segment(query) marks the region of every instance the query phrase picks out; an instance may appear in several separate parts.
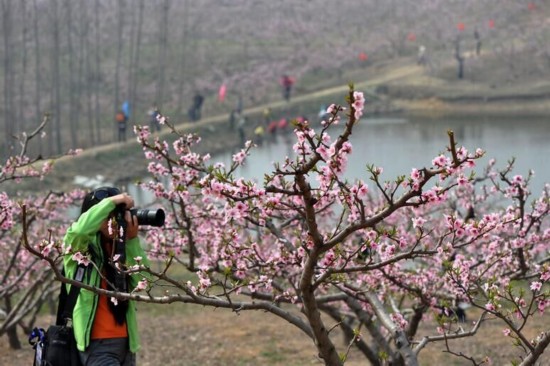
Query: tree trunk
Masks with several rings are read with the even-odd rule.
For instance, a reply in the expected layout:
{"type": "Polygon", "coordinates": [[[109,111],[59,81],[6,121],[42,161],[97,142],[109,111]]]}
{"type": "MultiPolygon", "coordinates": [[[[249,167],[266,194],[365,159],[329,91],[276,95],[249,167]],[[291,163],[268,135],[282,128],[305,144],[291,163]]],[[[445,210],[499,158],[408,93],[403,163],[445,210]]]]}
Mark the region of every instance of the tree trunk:
{"type": "Polygon", "coordinates": [[[82,31],[84,54],[85,61],[84,82],[86,97],[86,120],[90,138],[88,142],[91,146],[95,146],[97,142],[94,125],[93,98],[93,87],[92,82],[96,81],[93,75],[91,61],[91,43],[90,39],[91,35],[90,19],[88,16],[88,10],[86,6],[81,6],[81,17],[84,27],[82,31]]]}
{"type": "Polygon", "coordinates": [[[164,0],[159,19],[159,42],[158,65],[158,74],[156,88],[156,102],[158,107],[162,110],[164,100],[165,78],[166,58],[167,48],[168,26],[168,17],[170,6],[170,0],[164,0]]]}
{"type": "Polygon", "coordinates": [[[139,78],[139,69],[141,48],[142,32],[143,19],[144,9],[144,0],[140,0],[139,5],[137,25],[137,32],[135,44],[134,57],[131,67],[133,75],[132,78],[132,84],[130,92],[130,97],[133,102],[137,101],[137,94],[139,78]]]}
{"type": "Polygon", "coordinates": [[[22,43],[21,50],[22,48],[21,72],[20,76],[19,93],[19,110],[18,117],[16,125],[16,133],[26,131],[26,121],[25,110],[26,106],[25,103],[26,101],[25,84],[27,69],[27,35],[28,31],[27,26],[27,20],[29,17],[27,10],[26,0],[21,0],[21,4],[23,16],[22,43]]]}
{"type": "Polygon", "coordinates": [[[97,139],[98,143],[102,144],[101,125],[101,106],[99,101],[99,97],[101,90],[100,86],[101,78],[101,68],[100,45],[100,25],[101,27],[100,18],[100,7],[99,0],[95,0],[95,12],[94,16],[95,26],[95,53],[96,57],[94,78],[95,110],[95,122],[97,135],[97,139]]]}
{"type": "MultiPolygon", "coordinates": [[[[83,91],[83,81],[86,77],[85,60],[85,51],[87,28],[87,20],[85,12],[81,11],[79,15],[79,20],[78,25],[74,28],[77,30],[78,42],[78,69],[76,76],[74,88],[75,100],[74,110],[75,118],[75,125],[77,133],[75,143],[75,148],[83,147],[84,142],[79,140],[84,136],[79,132],[83,130],[81,126],[82,106],[81,102],[83,91]]],[[[81,9],[85,8],[85,4],[82,4],[81,9]]]]}
{"type": "Polygon", "coordinates": [[[69,126],[71,142],[70,143],[71,148],[75,149],[77,146],[77,119],[75,113],[75,103],[76,97],[74,87],[75,84],[74,79],[74,53],[72,41],[72,11],[71,0],[66,0],[65,3],[67,15],[66,17],[67,27],[67,36],[68,58],[68,73],[69,71],[68,79],[69,109],[69,126]]]}
{"type": "Polygon", "coordinates": [[[304,312],[312,329],[314,336],[315,344],[319,353],[319,355],[328,366],[340,366],[343,364],[334,345],[330,339],[327,329],[321,318],[321,314],[319,309],[317,306],[313,290],[311,283],[304,286],[302,281],[301,288],[304,306],[304,312]]]}
{"type": "MultiPolygon", "coordinates": [[[[39,19],[38,12],[37,0],[34,0],[33,7],[34,5],[34,16],[33,29],[35,41],[34,45],[35,55],[35,113],[36,115],[34,119],[36,122],[37,127],[42,120],[41,103],[41,82],[40,59],[40,34],[38,24],[39,19]]],[[[38,154],[41,155],[43,151],[42,140],[40,137],[37,142],[38,142],[38,154]]]]}
{"type": "MultiPolygon", "coordinates": [[[[117,36],[117,44],[116,63],[114,79],[115,83],[114,94],[114,110],[112,116],[114,117],[120,108],[120,76],[121,60],[123,44],[124,15],[124,0],[118,0],[117,5],[117,17],[118,21],[117,36]]],[[[117,126],[113,124],[114,130],[114,134],[113,139],[116,140],[117,132],[117,126]]]]}
{"type": "Polygon", "coordinates": [[[59,24],[58,4],[57,0],[52,0],[52,6],[53,18],[51,22],[53,29],[53,44],[51,58],[52,56],[52,68],[53,66],[52,74],[53,100],[53,106],[54,114],[53,118],[54,124],[52,133],[50,135],[50,142],[53,142],[51,135],[55,134],[55,151],[53,145],[50,144],[50,148],[49,155],[54,151],[58,154],[61,154],[62,149],[61,136],[61,127],[60,123],[61,119],[61,99],[60,62],[60,47],[59,24]]]}
{"type": "Polygon", "coordinates": [[[320,251],[317,248],[312,250],[302,273],[300,281],[300,291],[303,303],[303,313],[307,318],[313,333],[314,341],[320,356],[327,366],[340,366],[343,364],[334,345],[329,336],[329,331],[321,318],[321,313],[316,300],[314,290],[312,284],[314,276],[314,270],[315,264],[320,255],[320,251]]]}
{"type": "MultiPolygon", "coordinates": [[[[17,332],[17,326],[16,324],[6,329],[6,333],[8,337],[9,343],[10,348],[14,350],[22,349],[21,348],[21,343],[18,337],[17,332]]],[[[5,307],[6,312],[8,313],[12,310],[12,306],[10,297],[6,296],[4,299],[5,307]]]]}
{"type": "Polygon", "coordinates": [[[397,364],[403,364],[407,366],[418,366],[417,356],[413,351],[410,343],[405,332],[398,327],[393,321],[387,312],[375,293],[368,292],[364,294],[366,296],[367,300],[380,321],[389,333],[393,340],[398,352],[401,356],[402,360],[396,360],[397,364]]]}
{"type": "Polygon", "coordinates": [[[362,339],[357,339],[353,329],[348,322],[344,319],[346,317],[337,309],[326,305],[321,307],[322,310],[333,318],[336,322],[340,323],[340,327],[345,337],[345,343],[350,344],[353,342],[353,345],[359,349],[368,360],[372,366],[382,366],[381,360],[377,352],[375,352],[377,349],[375,344],[372,348],[362,339]]]}
{"type": "Polygon", "coordinates": [[[18,350],[22,348],[21,343],[18,337],[17,332],[17,326],[13,326],[9,328],[8,328],[6,332],[6,333],[8,337],[10,348],[14,350],[18,350]]]}
{"type": "Polygon", "coordinates": [[[12,13],[12,0],[2,0],[2,26],[4,46],[4,57],[3,61],[4,75],[4,127],[5,135],[4,148],[2,152],[6,157],[10,155],[12,151],[13,141],[12,137],[14,117],[12,107],[12,89],[12,81],[13,77],[10,52],[11,47],[12,13]]]}
{"type": "Polygon", "coordinates": [[[130,17],[130,37],[128,57],[127,78],[127,85],[126,94],[127,98],[135,113],[135,105],[134,101],[132,97],[132,87],[134,75],[133,71],[134,71],[133,65],[134,57],[134,42],[136,30],[136,13],[133,4],[131,4],[128,9],[128,13],[130,17]]]}
{"type": "Polygon", "coordinates": [[[182,31],[180,45],[181,43],[181,53],[179,67],[179,77],[177,106],[176,113],[176,117],[179,121],[183,121],[184,117],[182,113],[183,100],[184,88],[184,83],[186,79],[186,62],[188,58],[187,52],[186,52],[189,48],[187,47],[188,27],[188,1],[184,0],[183,5],[183,16],[181,20],[182,26],[182,31]]]}

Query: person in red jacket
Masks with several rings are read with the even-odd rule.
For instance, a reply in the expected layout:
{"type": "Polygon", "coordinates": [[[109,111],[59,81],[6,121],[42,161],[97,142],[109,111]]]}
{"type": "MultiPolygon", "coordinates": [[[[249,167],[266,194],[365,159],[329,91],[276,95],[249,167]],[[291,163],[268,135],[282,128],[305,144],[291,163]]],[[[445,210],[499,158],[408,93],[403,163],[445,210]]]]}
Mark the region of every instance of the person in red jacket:
{"type": "Polygon", "coordinates": [[[281,84],[283,88],[283,95],[284,99],[288,102],[290,99],[291,91],[295,81],[290,76],[286,74],[282,76],[281,80],[281,84]]]}

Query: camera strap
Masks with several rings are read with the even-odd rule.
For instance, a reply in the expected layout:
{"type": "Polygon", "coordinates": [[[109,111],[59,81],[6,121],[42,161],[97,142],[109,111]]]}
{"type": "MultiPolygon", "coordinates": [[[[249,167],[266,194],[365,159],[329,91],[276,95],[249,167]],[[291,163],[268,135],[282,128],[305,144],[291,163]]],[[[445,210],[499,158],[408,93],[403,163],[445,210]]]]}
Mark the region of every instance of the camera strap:
{"type": "MultiPolygon", "coordinates": [[[[117,258],[117,263],[124,265],[126,261],[126,252],[125,248],[126,244],[126,237],[127,223],[125,219],[125,205],[121,205],[120,207],[117,207],[116,212],[115,218],[119,231],[116,236],[114,253],[117,258]]],[[[123,292],[128,292],[127,278],[126,274],[122,273],[120,268],[115,268],[116,272],[115,279],[115,285],[117,290],[123,292]]]]}
{"type": "MultiPolygon", "coordinates": [[[[80,287],[72,284],[69,293],[67,293],[66,286],[63,282],[61,285],[58,304],[58,308],[56,320],[56,325],[67,325],[68,320],[72,320],[72,313],[78,297],[80,291],[80,287]]],[[[85,272],[87,267],[83,264],[79,264],[77,268],[74,276],[74,280],[81,282],[83,281],[85,272]]],[[[64,268],[62,268],[61,273],[64,277],[65,275],[64,268]]]]}

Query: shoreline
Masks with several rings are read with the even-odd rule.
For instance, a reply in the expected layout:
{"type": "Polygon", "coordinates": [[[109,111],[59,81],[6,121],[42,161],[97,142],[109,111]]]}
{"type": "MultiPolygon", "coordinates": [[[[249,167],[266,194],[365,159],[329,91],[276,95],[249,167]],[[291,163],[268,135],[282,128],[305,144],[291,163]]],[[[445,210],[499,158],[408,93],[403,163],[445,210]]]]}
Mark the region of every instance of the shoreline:
{"type": "MultiPolygon", "coordinates": [[[[548,118],[550,114],[550,95],[547,91],[550,85],[518,85],[516,94],[509,88],[492,88],[487,85],[468,82],[453,82],[427,76],[421,68],[407,66],[393,68],[380,73],[377,79],[356,83],[356,90],[364,91],[367,101],[364,118],[394,115],[417,118],[472,117],[509,117],[548,118]]],[[[65,190],[78,187],[86,188],[73,182],[76,176],[92,176],[97,173],[116,185],[124,185],[146,175],[148,162],[144,157],[141,147],[132,135],[125,143],[112,143],[86,149],[78,156],[66,156],[56,159],[53,171],[42,181],[37,184],[24,182],[6,187],[13,192],[30,192],[56,190],[65,190]]],[[[262,111],[269,106],[273,112],[273,119],[306,114],[310,116],[317,116],[318,106],[328,99],[342,102],[348,86],[344,85],[307,94],[297,96],[289,103],[276,102],[268,105],[257,105],[243,111],[247,119],[246,129],[248,139],[252,139],[254,127],[263,120],[262,111]]],[[[239,148],[239,140],[236,129],[229,129],[228,115],[218,114],[193,123],[185,122],[176,124],[175,128],[180,133],[197,133],[201,138],[201,142],[194,150],[199,153],[219,154],[225,151],[233,151],[239,148]]],[[[159,133],[154,134],[163,139],[173,140],[173,134],[165,128],[159,133]]],[[[37,162],[38,166],[49,159],[37,162]]]]}
{"type": "Polygon", "coordinates": [[[412,100],[396,99],[392,103],[405,113],[403,114],[418,116],[458,116],[510,116],[545,117],[550,116],[550,99],[542,99],[535,101],[520,101],[511,98],[510,101],[502,102],[498,101],[485,101],[480,99],[464,102],[448,102],[436,97],[432,98],[412,100]]]}

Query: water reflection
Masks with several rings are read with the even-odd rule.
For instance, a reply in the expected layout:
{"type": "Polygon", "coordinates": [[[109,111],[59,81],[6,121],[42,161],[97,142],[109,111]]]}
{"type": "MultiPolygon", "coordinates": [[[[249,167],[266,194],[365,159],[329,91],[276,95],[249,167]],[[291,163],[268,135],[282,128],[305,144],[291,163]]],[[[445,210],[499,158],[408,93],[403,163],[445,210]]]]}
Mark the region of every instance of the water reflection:
{"type": "MultiPolygon", "coordinates": [[[[478,172],[494,157],[499,168],[505,167],[509,158],[516,157],[516,174],[526,175],[531,168],[536,172],[532,182],[533,192],[538,195],[545,183],[550,182],[550,172],[547,161],[550,157],[550,121],[540,118],[471,117],[467,118],[412,118],[401,118],[368,118],[357,125],[351,138],[354,150],[349,163],[347,178],[358,178],[369,179],[365,166],[370,163],[384,168],[383,179],[391,180],[400,175],[408,175],[413,167],[420,168],[431,165],[432,158],[445,151],[448,144],[447,130],[454,130],[456,142],[471,151],[479,147],[487,152],[486,156],[478,161],[478,172]]],[[[293,156],[292,147],[293,140],[279,136],[274,143],[267,143],[253,151],[246,164],[237,171],[237,175],[250,179],[262,180],[264,174],[272,171],[274,162],[283,160],[285,156],[293,156]]],[[[221,161],[227,164],[231,163],[231,153],[213,157],[212,161],[221,161]]]]}
{"type": "MultiPolygon", "coordinates": [[[[461,118],[418,118],[386,117],[384,118],[368,118],[360,122],[352,135],[353,153],[349,163],[346,177],[350,179],[360,178],[365,180],[369,178],[365,165],[370,164],[384,168],[383,180],[392,180],[401,175],[408,175],[413,167],[420,168],[431,165],[432,159],[440,153],[445,152],[448,141],[447,130],[454,130],[456,142],[471,151],[479,147],[487,152],[486,156],[478,161],[477,171],[481,172],[491,158],[496,158],[499,169],[505,167],[509,158],[516,157],[515,174],[526,175],[531,168],[536,172],[531,185],[533,192],[537,196],[542,190],[545,183],[550,182],[550,171],[547,166],[550,155],[550,121],[534,118],[507,118],[501,117],[461,118]]],[[[286,156],[295,156],[291,148],[294,141],[292,134],[276,136],[273,141],[265,141],[263,145],[255,149],[244,165],[237,170],[236,175],[255,180],[262,184],[264,174],[272,172],[274,163],[283,161],[286,156]]],[[[136,199],[137,205],[144,207],[154,202],[154,195],[132,184],[127,187],[127,191],[136,199]]],[[[211,157],[213,162],[223,162],[229,167],[233,152],[211,157]]],[[[337,132],[331,134],[336,139],[337,132]]]]}

